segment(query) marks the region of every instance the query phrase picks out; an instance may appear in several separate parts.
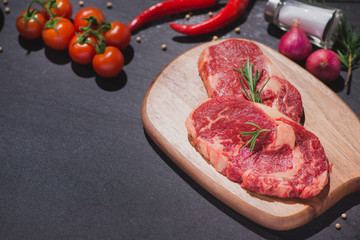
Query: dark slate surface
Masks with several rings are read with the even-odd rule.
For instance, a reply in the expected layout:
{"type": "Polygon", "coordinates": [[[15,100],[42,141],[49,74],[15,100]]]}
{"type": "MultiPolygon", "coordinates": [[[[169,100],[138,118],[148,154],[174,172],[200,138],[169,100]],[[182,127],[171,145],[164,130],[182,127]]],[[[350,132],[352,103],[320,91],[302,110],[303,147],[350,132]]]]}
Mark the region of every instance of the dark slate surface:
{"type": "MultiPolygon", "coordinates": [[[[157,75],[170,61],[183,52],[199,44],[210,40],[212,35],[191,38],[182,36],[171,30],[168,25],[169,21],[187,22],[182,14],[153,22],[134,34],[130,45],[125,52],[126,66],[118,78],[108,80],[97,77],[90,67],[79,66],[71,62],[67,52],[57,52],[45,47],[41,40],[29,41],[20,38],[15,28],[15,18],[26,6],[29,1],[9,0],[10,14],[4,14],[5,5],[0,2],[0,45],[4,48],[0,55],[0,215],[0,239],[308,239],[360,239],[360,191],[346,197],[318,218],[305,226],[289,231],[275,231],[264,228],[238,214],[209,194],[186,175],[158,148],[145,132],[141,120],[141,106],[146,90],[157,75]],[[334,224],[341,223],[342,229],[336,230],[334,224]],[[345,211],[348,217],[345,221],[340,216],[345,211]],[[136,36],[143,38],[141,44],[135,41],[136,36]],[[163,43],[169,48],[165,51],[160,48],[163,43]]],[[[221,38],[239,37],[257,40],[275,49],[282,32],[272,28],[264,20],[264,1],[254,1],[246,16],[217,34],[221,38]],[[237,35],[233,29],[237,26],[241,26],[241,33],[237,35]]],[[[86,0],[84,6],[96,6],[103,10],[109,21],[122,21],[127,23],[142,10],[157,2],[153,0],[113,0],[113,9],[106,9],[106,1],[86,0]]],[[[360,117],[360,69],[354,72],[350,90],[341,86],[344,80],[340,78],[332,88],[360,117]]],[[[350,22],[360,25],[360,3],[355,0],[341,3],[331,3],[349,11],[350,22]]],[[[205,19],[207,11],[196,11],[190,22],[194,23],[205,19]]],[[[210,10],[218,11],[227,1],[220,1],[220,5],[210,10]]],[[[76,13],[80,8],[77,1],[72,1],[76,13]]]]}

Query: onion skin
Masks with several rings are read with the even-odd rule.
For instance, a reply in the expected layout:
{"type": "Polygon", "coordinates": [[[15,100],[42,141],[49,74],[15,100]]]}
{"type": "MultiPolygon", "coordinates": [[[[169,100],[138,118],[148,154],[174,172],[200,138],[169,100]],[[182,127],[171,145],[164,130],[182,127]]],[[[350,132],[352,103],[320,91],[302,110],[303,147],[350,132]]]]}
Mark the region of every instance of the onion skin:
{"type": "Polygon", "coordinates": [[[299,21],[295,19],[295,22],[292,28],[286,33],[282,36],[279,42],[278,47],[280,53],[281,53],[292,60],[297,62],[301,62],[303,61],[308,57],[312,50],[312,46],[307,36],[303,30],[299,27],[299,21]]]}
{"type": "Polygon", "coordinates": [[[307,59],[305,65],[306,69],[316,77],[325,83],[329,83],[334,81],[339,77],[341,69],[341,63],[339,58],[336,53],[330,50],[326,49],[320,49],[318,50],[313,52],[307,59]]]}

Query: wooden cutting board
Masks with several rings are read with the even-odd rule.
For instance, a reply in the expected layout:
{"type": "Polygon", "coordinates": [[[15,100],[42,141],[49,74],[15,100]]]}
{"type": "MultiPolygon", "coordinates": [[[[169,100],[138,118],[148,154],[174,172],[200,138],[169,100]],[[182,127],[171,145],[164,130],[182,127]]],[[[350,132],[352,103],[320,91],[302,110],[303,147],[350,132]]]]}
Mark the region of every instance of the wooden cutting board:
{"type": "Polygon", "coordinates": [[[330,182],[319,195],[310,199],[281,199],[276,197],[264,196],[249,192],[241,188],[239,184],[231,181],[219,173],[201,157],[188,141],[188,136],[185,126],[185,120],[195,106],[207,98],[206,91],[197,69],[197,61],[202,49],[221,41],[215,41],[202,44],[180,55],[166,66],[152,83],[144,99],[142,109],[142,116],[144,127],[151,138],[173,161],[206,190],[242,215],[265,227],[277,230],[286,230],[295,228],[307,223],[321,214],[349,193],[360,190],[360,121],[356,114],[329,88],[301,67],[272,49],[258,42],[254,42],[261,48],[264,53],[279,69],[287,80],[297,88],[302,96],[305,114],[305,122],[304,127],[318,136],[326,152],[329,162],[333,164],[330,182]]]}

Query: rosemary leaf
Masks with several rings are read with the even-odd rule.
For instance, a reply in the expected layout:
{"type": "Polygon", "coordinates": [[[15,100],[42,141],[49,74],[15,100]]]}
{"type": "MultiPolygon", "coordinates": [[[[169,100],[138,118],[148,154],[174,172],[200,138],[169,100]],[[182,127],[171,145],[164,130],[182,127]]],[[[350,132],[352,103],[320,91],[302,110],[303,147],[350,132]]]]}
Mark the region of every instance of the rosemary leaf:
{"type": "Polygon", "coordinates": [[[342,65],[347,71],[347,76],[345,82],[345,87],[349,83],[353,70],[358,66],[358,62],[360,58],[360,33],[356,32],[355,26],[350,23],[347,16],[344,16],[341,20],[338,31],[337,36],[334,47],[338,55],[342,65]]]}
{"type": "Polygon", "coordinates": [[[263,73],[262,69],[259,73],[256,69],[254,76],[253,73],[253,64],[250,64],[250,61],[248,56],[246,63],[244,66],[242,62],[241,65],[241,70],[235,69],[232,70],[239,72],[242,76],[244,81],[247,85],[249,89],[248,92],[246,89],[240,77],[239,78],[242,88],[246,95],[249,99],[250,101],[255,102],[261,103],[262,101],[260,95],[265,86],[268,82],[270,78],[266,81],[259,91],[256,90],[256,88],[257,84],[263,73]]]}
{"type": "Polygon", "coordinates": [[[257,124],[250,122],[245,122],[245,124],[251,125],[256,127],[256,128],[260,130],[252,131],[247,131],[249,132],[244,131],[240,131],[242,137],[248,137],[252,136],[250,140],[242,147],[242,149],[249,145],[250,143],[250,151],[252,152],[254,148],[256,143],[256,139],[258,138],[260,134],[264,132],[264,135],[262,139],[261,144],[263,143],[267,133],[271,131],[273,131],[276,129],[264,129],[257,125],[257,124]]]}

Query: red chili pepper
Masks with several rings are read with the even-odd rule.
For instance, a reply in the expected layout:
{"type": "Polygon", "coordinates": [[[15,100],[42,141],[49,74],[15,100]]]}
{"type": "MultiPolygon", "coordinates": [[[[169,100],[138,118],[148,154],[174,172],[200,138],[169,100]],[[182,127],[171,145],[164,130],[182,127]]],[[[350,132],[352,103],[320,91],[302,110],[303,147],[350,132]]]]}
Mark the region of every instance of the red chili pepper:
{"type": "Polygon", "coordinates": [[[227,25],[235,20],[244,12],[250,1],[251,0],[229,0],[226,6],[214,16],[201,23],[192,25],[185,25],[173,23],[170,23],[171,28],[178,32],[188,35],[197,35],[209,33],[219,29],[227,25]]]}
{"type": "Polygon", "coordinates": [[[215,5],[217,0],[168,0],[156,4],[147,9],[140,14],[132,20],[128,26],[131,31],[132,31],[141,26],[153,20],[163,17],[168,16],[186,11],[205,8],[210,7],[215,5]]]}

